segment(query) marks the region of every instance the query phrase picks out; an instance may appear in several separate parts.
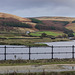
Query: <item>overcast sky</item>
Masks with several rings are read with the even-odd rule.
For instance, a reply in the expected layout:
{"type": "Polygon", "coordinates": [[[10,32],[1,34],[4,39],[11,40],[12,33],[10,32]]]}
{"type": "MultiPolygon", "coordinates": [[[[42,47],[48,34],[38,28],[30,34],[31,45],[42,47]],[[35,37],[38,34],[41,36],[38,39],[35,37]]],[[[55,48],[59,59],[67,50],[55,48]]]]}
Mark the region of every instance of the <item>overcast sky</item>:
{"type": "Polygon", "coordinates": [[[71,17],[75,17],[75,0],[0,0],[0,12],[2,12],[16,15],[22,17],[32,17],[47,16],[64,16],[68,17],[66,16],[71,17]]]}

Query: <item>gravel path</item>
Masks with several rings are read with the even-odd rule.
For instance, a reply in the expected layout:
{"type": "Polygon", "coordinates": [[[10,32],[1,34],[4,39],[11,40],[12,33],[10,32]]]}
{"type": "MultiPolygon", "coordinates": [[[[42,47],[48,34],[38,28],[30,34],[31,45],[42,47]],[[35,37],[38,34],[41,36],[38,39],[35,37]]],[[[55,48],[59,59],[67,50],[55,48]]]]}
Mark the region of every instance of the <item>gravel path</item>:
{"type": "Polygon", "coordinates": [[[67,71],[75,71],[75,64],[53,64],[51,65],[32,65],[18,66],[0,66],[0,73],[10,73],[14,72],[21,73],[34,72],[44,72],[42,71],[50,72],[54,71],[54,72],[67,71]]]}

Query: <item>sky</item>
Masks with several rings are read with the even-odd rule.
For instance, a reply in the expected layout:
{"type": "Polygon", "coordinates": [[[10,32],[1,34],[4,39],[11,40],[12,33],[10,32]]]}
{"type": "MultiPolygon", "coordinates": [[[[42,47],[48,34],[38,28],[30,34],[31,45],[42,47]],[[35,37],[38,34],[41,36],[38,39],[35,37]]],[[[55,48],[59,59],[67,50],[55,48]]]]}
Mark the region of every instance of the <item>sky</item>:
{"type": "Polygon", "coordinates": [[[22,17],[33,17],[48,16],[55,16],[70,17],[75,17],[75,0],[0,0],[0,12],[11,14],[16,15],[22,17]]]}

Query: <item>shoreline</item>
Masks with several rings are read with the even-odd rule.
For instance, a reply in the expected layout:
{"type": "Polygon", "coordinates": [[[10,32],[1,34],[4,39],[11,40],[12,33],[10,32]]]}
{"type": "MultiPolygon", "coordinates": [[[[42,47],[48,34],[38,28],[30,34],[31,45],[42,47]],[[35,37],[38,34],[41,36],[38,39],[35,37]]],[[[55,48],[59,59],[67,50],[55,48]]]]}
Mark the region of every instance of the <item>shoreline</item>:
{"type": "Polygon", "coordinates": [[[71,68],[70,69],[66,67],[62,67],[65,66],[69,66],[73,67],[74,66],[75,68],[75,64],[53,64],[49,65],[37,65],[39,66],[35,65],[31,65],[17,66],[0,66],[0,72],[1,74],[8,73],[15,73],[13,72],[18,73],[30,73],[28,72],[33,73],[38,72],[36,73],[41,72],[62,72],[71,71],[75,71],[75,69],[71,68]]]}
{"type": "Polygon", "coordinates": [[[0,39],[0,45],[21,45],[30,46],[28,45],[35,46],[47,46],[47,44],[36,44],[34,43],[41,42],[57,42],[66,41],[70,41],[70,40],[66,38],[62,38],[52,39],[48,38],[45,38],[41,39],[20,39],[22,40],[16,39],[17,40],[11,39],[4,39],[6,40],[0,39]]]}

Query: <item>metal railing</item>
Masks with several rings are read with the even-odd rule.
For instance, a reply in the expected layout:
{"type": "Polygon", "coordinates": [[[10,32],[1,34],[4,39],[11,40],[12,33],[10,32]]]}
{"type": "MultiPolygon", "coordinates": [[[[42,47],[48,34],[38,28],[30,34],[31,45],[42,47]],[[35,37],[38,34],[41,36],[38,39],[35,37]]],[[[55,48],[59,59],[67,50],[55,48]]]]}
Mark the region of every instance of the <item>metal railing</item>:
{"type": "MultiPolygon", "coordinates": [[[[40,54],[50,54],[51,58],[49,59],[54,59],[54,54],[67,54],[71,53],[72,57],[71,55],[71,58],[74,59],[74,53],[75,55],[74,46],[75,48],[74,44],[73,46],[50,46],[45,48],[49,48],[47,49],[51,48],[50,49],[49,53],[48,51],[46,52],[47,51],[43,52],[44,51],[41,52],[32,52],[31,48],[32,50],[32,48],[37,48],[37,49],[40,48],[41,48],[41,49],[45,47],[31,47],[32,46],[26,47],[27,46],[19,47],[21,46],[13,47],[15,46],[9,47],[7,46],[1,47],[0,48],[1,49],[5,50],[4,51],[2,54],[0,51],[0,55],[3,55],[4,56],[4,60],[7,60],[7,55],[14,55],[15,54],[16,55],[21,54],[25,54],[26,55],[27,53],[28,57],[28,60],[31,60],[31,55],[37,54],[35,55],[40,54]],[[19,52],[18,54],[18,49],[16,54],[16,52],[12,53],[11,50],[9,54],[7,51],[8,48],[12,49],[13,48],[17,48],[17,49],[21,48],[22,50],[22,48],[26,49],[27,47],[28,51],[29,52],[24,53],[26,52],[21,52],[23,53],[19,52]],[[69,49],[70,47],[71,51],[66,50],[68,51],[62,51],[61,49],[62,49],[65,48],[64,50],[67,49],[69,49]],[[61,48],[60,49],[60,52],[59,52],[57,48],[61,48]],[[56,51],[54,50],[57,49],[56,51]]],[[[37,50],[35,49],[35,51],[37,50]]],[[[58,58],[59,58],[59,57],[58,56],[58,58]]]]}

